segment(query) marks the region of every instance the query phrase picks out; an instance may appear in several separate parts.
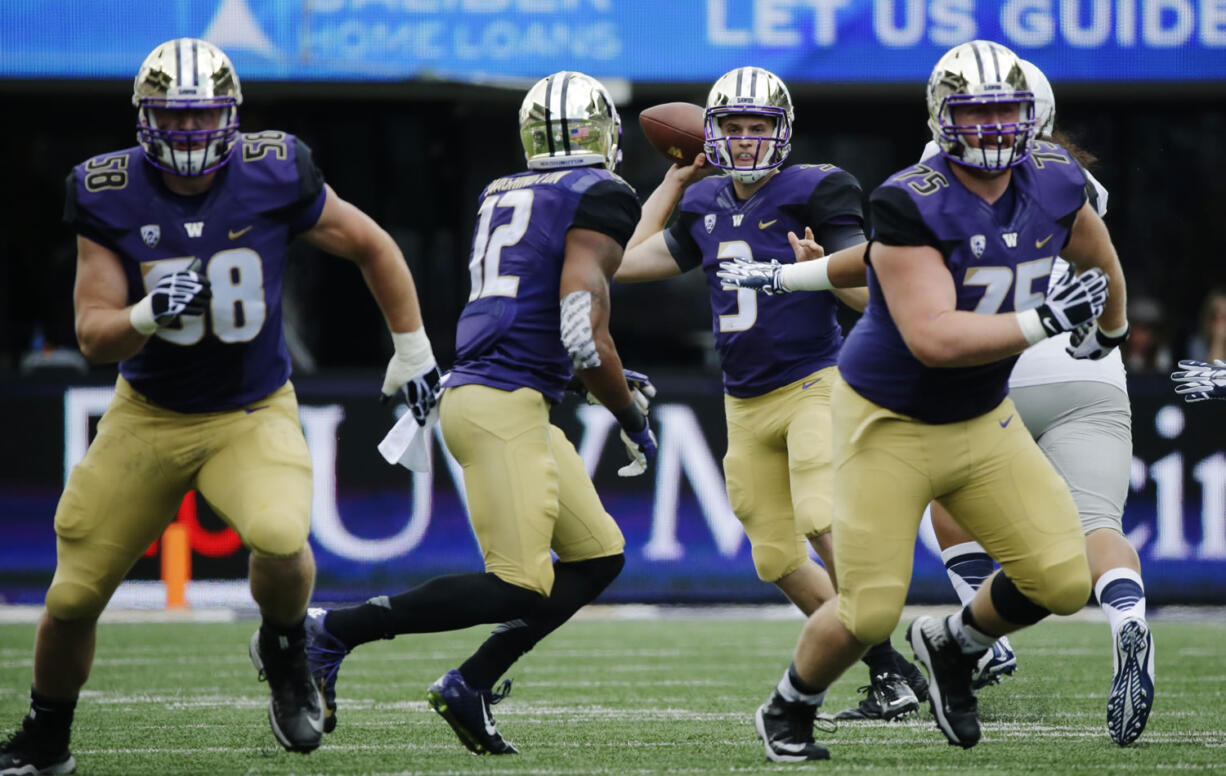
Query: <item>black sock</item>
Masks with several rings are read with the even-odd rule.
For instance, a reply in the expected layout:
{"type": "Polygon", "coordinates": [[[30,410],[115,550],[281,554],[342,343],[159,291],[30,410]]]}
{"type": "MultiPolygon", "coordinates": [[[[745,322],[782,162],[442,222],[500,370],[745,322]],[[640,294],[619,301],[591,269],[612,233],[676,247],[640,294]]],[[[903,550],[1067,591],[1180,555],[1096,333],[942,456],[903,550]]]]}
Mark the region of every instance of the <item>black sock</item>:
{"type": "Polygon", "coordinates": [[[819,688],[805,682],[799,675],[793,662],[789,666],[787,673],[788,678],[794,689],[804,695],[816,695],[825,691],[826,688],[819,688]]]}
{"type": "Polygon", "coordinates": [[[358,606],[333,610],[327,616],[324,624],[327,631],[350,648],[379,639],[389,639],[400,634],[441,632],[524,617],[531,613],[543,598],[535,592],[506,582],[491,573],[472,573],[436,577],[409,591],[392,596],[378,596],[358,606]]]}
{"type": "Polygon", "coordinates": [[[863,656],[862,660],[869,668],[870,676],[876,676],[888,672],[893,673],[897,672],[897,653],[890,641],[886,640],[870,647],[867,653],[863,656]]]}
{"type": "Polygon", "coordinates": [[[23,728],[29,731],[40,745],[44,745],[47,751],[58,752],[67,748],[77,699],[64,701],[50,698],[39,693],[31,688],[31,697],[30,710],[23,722],[23,728]]]}
{"type": "Polygon", "coordinates": [[[266,618],[262,619],[259,631],[259,641],[261,650],[264,654],[270,655],[301,646],[305,641],[305,617],[294,625],[288,626],[282,626],[274,624],[266,618]]]}
{"type": "Polygon", "coordinates": [[[555,580],[551,596],[542,601],[533,615],[501,623],[471,657],[460,666],[459,670],[467,683],[476,689],[490,689],[512,664],[573,615],[579,609],[596,598],[616,577],[624,564],[623,554],[584,561],[554,564],[555,580]]]}

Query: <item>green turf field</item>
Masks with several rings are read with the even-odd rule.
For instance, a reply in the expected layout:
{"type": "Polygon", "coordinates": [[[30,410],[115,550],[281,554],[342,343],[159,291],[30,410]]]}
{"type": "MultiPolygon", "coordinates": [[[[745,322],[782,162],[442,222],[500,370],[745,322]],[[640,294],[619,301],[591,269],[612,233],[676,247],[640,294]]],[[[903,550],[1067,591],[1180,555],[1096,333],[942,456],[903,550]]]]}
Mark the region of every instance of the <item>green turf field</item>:
{"type": "MultiPolygon", "coordinates": [[[[585,619],[566,625],[514,667],[514,693],[494,710],[502,733],[523,751],[519,756],[477,758],[469,754],[424,702],[425,687],[478,644],[486,628],[364,645],[344,662],[338,685],[339,725],[318,751],[305,757],[280,751],[267,727],[265,686],[257,682],[245,650],[255,621],[213,624],[107,624],[101,625],[96,665],[78,709],[72,746],[81,774],[504,774],[674,774],[803,772],[910,774],[1095,774],[1226,773],[1226,623],[1157,620],[1153,625],[1157,654],[1157,701],[1147,729],[1136,745],[1120,750],[1105,735],[1105,698],[1112,671],[1108,630],[1104,623],[1060,621],[1030,629],[1013,638],[1021,666],[1018,675],[980,693],[984,740],[969,752],[950,747],[926,714],[903,723],[846,723],[833,735],[818,736],[832,748],[832,762],[798,766],[768,764],[754,732],[751,715],[787,666],[801,623],[798,619],[711,618],[680,616],[658,620],[585,619]]],[[[0,734],[12,731],[27,707],[33,625],[2,625],[0,634],[0,734]]],[[[825,713],[854,703],[865,673],[858,667],[830,690],[825,713]]]]}

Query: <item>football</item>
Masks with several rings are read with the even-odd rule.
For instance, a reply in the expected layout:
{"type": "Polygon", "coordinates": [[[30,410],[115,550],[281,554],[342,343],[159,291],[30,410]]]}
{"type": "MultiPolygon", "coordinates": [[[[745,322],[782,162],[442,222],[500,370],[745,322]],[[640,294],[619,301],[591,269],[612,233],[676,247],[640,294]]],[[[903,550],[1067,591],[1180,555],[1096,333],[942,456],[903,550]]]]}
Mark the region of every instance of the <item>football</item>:
{"type": "Polygon", "coordinates": [[[696,156],[704,151],[704,107],[695,104],[683,102],[671,102],[650,107],[639,113],[639,123],[648,141],[670,161],[684,165],[691,164],[696,156]]]}

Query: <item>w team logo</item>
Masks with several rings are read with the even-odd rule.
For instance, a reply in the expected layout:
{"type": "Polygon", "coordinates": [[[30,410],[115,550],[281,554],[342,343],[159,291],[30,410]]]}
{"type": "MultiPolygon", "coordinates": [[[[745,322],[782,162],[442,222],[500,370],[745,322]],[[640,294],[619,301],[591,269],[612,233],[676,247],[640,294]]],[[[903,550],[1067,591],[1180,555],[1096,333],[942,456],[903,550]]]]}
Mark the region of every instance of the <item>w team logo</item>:
{"type": "Polygon", "coordinates": [[[150,224],[140,227],[140,234],[147,247],[152,248],[156,246],[160,240],[160,226],[156,224],[150,224]]]}
{"type": "Polygon", "coordinates": [[[976,259],[981,257],[986,247],[986,239],[984,235],[980,234],[977,234],[970,237],[970,248],[976,259]]]}
{"type": "Polygon", "coordinates": [[[717,217],[716,214],[706,214],[704,217],[704,225],[707,232],[711,234],[715,226],[717,217]]]}

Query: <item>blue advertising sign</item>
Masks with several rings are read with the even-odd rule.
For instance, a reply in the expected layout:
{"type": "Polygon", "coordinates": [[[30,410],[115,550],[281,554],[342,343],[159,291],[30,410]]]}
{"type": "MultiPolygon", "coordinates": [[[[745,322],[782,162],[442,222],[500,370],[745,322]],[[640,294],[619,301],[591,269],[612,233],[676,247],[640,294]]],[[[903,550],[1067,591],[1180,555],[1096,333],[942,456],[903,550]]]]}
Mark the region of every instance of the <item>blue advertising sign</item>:
{"type": "MultiPolygon", "coordinates": [[[[617,519],[627,540],[625,570],[601,600],[627,602],[783,602],[776,588],[758,580],[745,534],[727,501],[721,464],[725,446],[722,393],[717,376],[705,382],[652,372],[661,393],[652,411],[661,453],[648,476],[626,480],[615,475],[626,455],[609,412],[572,400],[554,409],[553,421],[567,432],[591,472],[605,508],[617,519]]],[[[432,443],[433,473],[421,474],[385,464],[374,448],[393,421],[388,411],[369,396],[380,375],[347,382],[325,377],[296,379],[303,425],[313,461],[314,485],[311,540],[318,566],[317,599],[332,601],[357,600],[411,586],[439,574],[481,570],[481,554],[466,517],[462,471],[437,439],[432,443]]],[[[1221,603],[1226,600],[1226,459],[1221,446],[1222,408],[1213,402],[1187,408],[1177,401],[1165,376],[1132,381],[1134,456],[1123,528],[1140,555],[1148,598],[1154,603],[1221,603]]],[[[54,511],[67,472],[84,453],[97,420],[111,398],[111,386],[0,383],[0,419],[14,443],[0,448],[0,602],[40,603],[55,567],[54,511]]],[[[192,499],[177,515],[189,532],[194,580],[246,576],[246,555],[234,533],[209,512],[202,499],[192,499]]],[[[926,526],[917,542],[910,599],[912,603],[954,600],[934,535],[926,526]]],[[[158,546],[133,570],[132,578],[158,579],[158,546]]]]}
{"type": "Polygon", "coordinates": [[[577,69],[598,77],[654,82],[709,82],[730,69],[747,64],[760,65],[793,82],[922,82],[943,51],[974,37],[999,41],[1041,66],[1053,81],[1209,81],[1226,79],[1226,0],[753,0],[285,0],[8,0],[0,6],[0,78],[131,78],[144,55],[161,41],[180,36],[202,37],[228,50],[244,79],[389,81],[409,79],[485,82],[533,80],[558,69],[577,69]]]}

